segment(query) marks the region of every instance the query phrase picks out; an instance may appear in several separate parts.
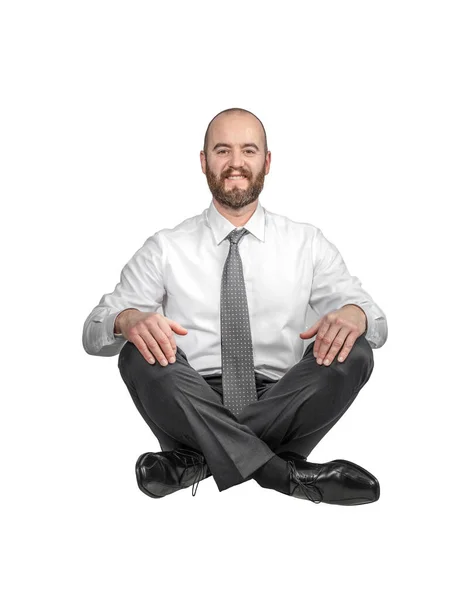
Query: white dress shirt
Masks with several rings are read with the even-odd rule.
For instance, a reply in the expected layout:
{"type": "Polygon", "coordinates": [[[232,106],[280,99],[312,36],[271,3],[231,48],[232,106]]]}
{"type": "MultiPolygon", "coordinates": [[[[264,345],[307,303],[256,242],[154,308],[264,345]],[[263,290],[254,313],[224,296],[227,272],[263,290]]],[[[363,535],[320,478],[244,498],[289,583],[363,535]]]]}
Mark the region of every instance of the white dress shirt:
{"type": "MultiPolygon", "coordinates": [[[[367,329],[364,335],[372,348],[382,347],[387,338],[387,322],[385,314],[362,287],[359,278],[350,275],[344,261],[336,247],[326,239],[321,230],[311,224],[298,222],[267,210],[258,202],[257,208],[244,227],[251,233],[244,235],[239,245],[249,311],[255,371],[277,381],[302,358],[305,341],[298,335],[316,322],[306,323],[307,305],[320,317],[347,304],[355,304],[362,308],[367,318],[367,329]]],[[[187,219],[172,229],[162,229],[150,236],[123,268],[120,279],[113,292],[104,295],[85,321],[82,340],[85,351],[90,355],[109,356],[117,355],[126,342],[125,338],[114,336],[114,322],[119,313],[127,308],[159,312],[188,329],[186,336],[173,333],[177,346],[184,351],[191,366],[203,376],[221,373],[220,300],[222,275],[230,244],[226,237],[236,227],[221,215],[212,200],[210,206],[198,215],[187,219]]]]}

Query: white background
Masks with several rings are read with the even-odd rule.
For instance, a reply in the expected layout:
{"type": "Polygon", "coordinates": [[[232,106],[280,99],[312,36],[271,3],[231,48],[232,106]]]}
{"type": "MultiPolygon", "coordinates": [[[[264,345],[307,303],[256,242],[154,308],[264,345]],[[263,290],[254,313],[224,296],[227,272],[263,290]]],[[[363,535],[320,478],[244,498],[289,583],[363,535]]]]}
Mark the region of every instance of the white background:
{"type": "Polygon", "coordinates": [[[465,2],[366,1],[326,2],[113,2],[82,1],[4,2],[0,11],[1,86],[2,310],[2,389],[1,414],[3,597],[8,599],[201,598],[379,598],[465,597],[466,527],[466,324],[467,82],[467,18],[465,2]],[[387,344],[374,351],[375,372],[350,409],[310,455],[315,463],[342,457],[362,465],[379,478],[382,495],[377,503],[352,507],[318,505],[264,489],[252,481],[219,493],[213,478],[201,482],[194,498],[189,488],[157,501],[146,497],[135,484],[134,465],[139,454],[161,448],[136,409],[117,369],[117,358],[87,356],[81,342],[83,322],[104,293],[113,291],[124,265],[150,234],[202,212],[212,199],[198,160],[206,127],[215,114],[231,106],[253,111],[265,124],[273,162],[260,200],[268,210],[318,226],[339,249],[348,267],[386,313],[389,329],[387,344]]]}

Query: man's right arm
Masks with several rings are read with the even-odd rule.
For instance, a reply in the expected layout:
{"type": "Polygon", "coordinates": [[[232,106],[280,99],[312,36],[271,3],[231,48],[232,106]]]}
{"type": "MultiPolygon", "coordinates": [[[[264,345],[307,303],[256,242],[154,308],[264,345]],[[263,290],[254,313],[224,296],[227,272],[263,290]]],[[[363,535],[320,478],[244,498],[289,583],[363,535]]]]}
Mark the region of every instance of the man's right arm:
{"type": "Polygon", "coordinates": [[[88,354],[99,356],[113,356],[118,354],[127,340],[123,337],[115,337],[119,332],[115,322],[120,314],[126,310],[131,309],[147,312],[156,312],[162,305],[164,294],[163,268],[164,256],[162,242],[158,232],[146,240],[142,247],[138,250],[124,267],[121,273],[120,280],[112,293],[104,295],[97,306],[90,312],[83,326],[82,344],[88,354]]]}

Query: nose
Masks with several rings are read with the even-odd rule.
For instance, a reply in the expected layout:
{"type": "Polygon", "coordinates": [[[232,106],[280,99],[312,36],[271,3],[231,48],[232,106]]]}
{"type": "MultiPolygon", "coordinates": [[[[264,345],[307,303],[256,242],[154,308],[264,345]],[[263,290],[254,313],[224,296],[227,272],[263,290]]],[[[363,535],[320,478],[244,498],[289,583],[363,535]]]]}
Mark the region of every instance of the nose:
{"type": "Polygon", "coordinates": [[[233,169],[239,168],[243,166],[244,164],[244,158],[242,152],[240,148],[233,148],[231,153],[230,155],[229,166],[233,169]]]}

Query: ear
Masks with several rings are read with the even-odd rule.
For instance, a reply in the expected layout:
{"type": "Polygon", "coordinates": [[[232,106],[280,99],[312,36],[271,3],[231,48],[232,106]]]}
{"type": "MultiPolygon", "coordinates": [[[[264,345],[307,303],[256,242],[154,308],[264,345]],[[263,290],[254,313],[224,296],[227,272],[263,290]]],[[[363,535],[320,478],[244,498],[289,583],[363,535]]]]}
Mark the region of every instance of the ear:
{"type": "Polygon", "coordinates": [[[200,151],[200,159],[202,171],[205,175],[206,173],[206,157],[204,151],[200,151]]]}
{"type": "Polygon", "coordinates": [[[268,151],[265,160],[265,174],[268,174],[270,170],[271,160],[271,151],[268,151]]]}

